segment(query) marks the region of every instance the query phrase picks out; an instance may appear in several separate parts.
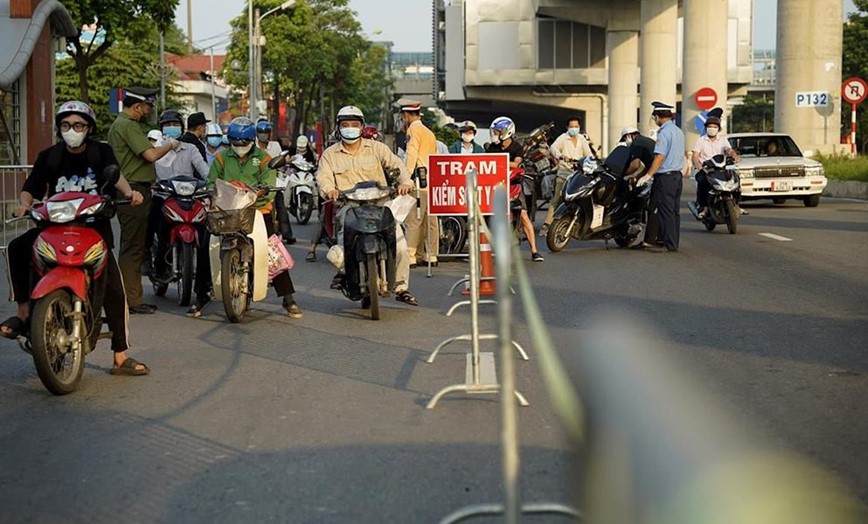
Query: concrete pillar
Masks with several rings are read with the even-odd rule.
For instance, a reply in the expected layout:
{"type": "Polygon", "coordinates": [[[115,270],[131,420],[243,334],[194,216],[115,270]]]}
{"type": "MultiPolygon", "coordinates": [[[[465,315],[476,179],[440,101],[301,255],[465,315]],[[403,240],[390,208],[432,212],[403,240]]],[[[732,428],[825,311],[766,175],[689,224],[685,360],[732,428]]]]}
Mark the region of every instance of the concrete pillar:
{"type": "Polygon", "coordinates": [[[639,129],[645,135],[650,130],[651,102],[657,100],[675,104],[677,91],[677,0],[641,0],[640,9],[640,114],[639,129]]]}
{"type": "Polygon", "coordinates": [[[637,99],[639,47],[638,32],[628,30],[608,30],[606,40],[608,63],[608,87],[609,123],[608,144],[604,144],[603,154],[607,154],[617,142],[620,137],[620,131],[624,126],[637,126],[637,99]]]}
{"type": "Polygon", "coordinates": [[[842,26],[843,0],[778,0],[776,58],[775,117],[775,131],[791,134],[802,150],[831,151],[840,141],[840,119],[842,74],[841,69],[843,41],[842,26]],[[826,107],[796,107],[796,92],[828,92],[832,104],[826,107]]]}
{"type": "Polygon", "coordinates": [[[682,129],[685,135],[687,148],[692,148],[700,134],[695,124],[695,119],[700,111],[694,99],[695,92],[704,87],[711,87],[717,94],[718,100],[715,105],[726,109],[727,87],[728,0],[683,0],[684,35],[683,40],[682,95],[682,129]]]}

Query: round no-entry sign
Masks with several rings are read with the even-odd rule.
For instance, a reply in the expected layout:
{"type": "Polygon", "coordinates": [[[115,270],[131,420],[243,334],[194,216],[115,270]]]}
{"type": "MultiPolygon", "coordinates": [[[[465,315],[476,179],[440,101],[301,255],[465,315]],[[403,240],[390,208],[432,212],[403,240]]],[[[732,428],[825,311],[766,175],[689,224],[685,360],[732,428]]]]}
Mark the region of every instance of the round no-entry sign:
{"type": "Polygon", "coordinates": [[[863,79],[854,77],[845,81],[842,87],[842,96],[844,100],[852,104],[858,104],[865,100],[866,96],[868,96],[868,84],[863,79]]]}
{"type": "Polygon", "coordinates": [[[713,108],[716,104],[718,100],[718,96],[714,89],[710,87],[705,87],[698,89],[694,96],[695,103],[699,109],[704,111],[713,108]]]}

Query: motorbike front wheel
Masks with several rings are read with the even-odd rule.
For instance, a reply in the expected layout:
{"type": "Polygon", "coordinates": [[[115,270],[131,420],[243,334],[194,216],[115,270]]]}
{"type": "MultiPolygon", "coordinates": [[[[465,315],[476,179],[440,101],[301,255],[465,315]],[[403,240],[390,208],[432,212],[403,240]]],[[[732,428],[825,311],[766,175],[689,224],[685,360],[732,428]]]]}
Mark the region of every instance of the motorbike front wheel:
{"type": "Polygon", "coordinates": [[[443,254],[458,254],[463,251],[467,238],[467,223],[465,217],[455,216],[443,216],[439,217],[440,225],[440,231],[439,252],[443,254]]]}
{"type": "Polygon", "coordinates": [[[84,358],[83,341],[73,345],[72,336],[75,322],[82,322],[79,331],[81,338],[88,333],[83,320],[75,318],[74,313],[73,299],[69,292],[61,289],[53,292],[35,302],[31,319],[31,343],[32,355],[39,378],[47,389],[55,395],[65,395],[74,391],[77,387],[84,369],[84,358]]]}
{"type": "Polygon", "coordinates": [[[300,193],[297,198],[298,198],[297,220],[300,225],[303,225],[307,224],[311,217],[313,209],[312,199],[312,195],[307,193],[300,193]]]}
{"type": "Polygon", "coordinates": [[[729,234],[736,234],[738,227],[738,220],[740,213],[737,206],[733,200],[728,200],[725,202],[726,210],[726,221],[727,227],[729,234]]]}
{"type": "Polygon", "coordinates": [[[191,300],[194,274],[195,254],[195,245],[188,243],[184,243],[178,242],[175,248],[175,255],[180,273],[180,277],[177,281],[179,296],[179,306],[189,306],[191,300]]]}
{"type": "Polygon", "coordinates": [[[370,301],[370,310],[372,320],[380,320],[379,296],[378,273],[378,267],[376,255],[371,253],[367,255],[366,265],[367,281],[367,290],[370,301]]]}
{"type": "Polygon", "coordinates": [[[566,217],[555,218],[549,228],[546,238],[546,243],[549,250],[554,253],[559,252],[566,247],[570,239],[570,229],[571,217],[565,216],[566,217]]]}
{"type": "Polygon", "coordinates": [[[246,292],[246,282],[249,274],[244,270],[240,251],[236,249],[231,249],[223,253],[221,273],[221,291],[225,313],[230,322],[239,323],[243,318],[248,306],[248,296],[246,292]]]}

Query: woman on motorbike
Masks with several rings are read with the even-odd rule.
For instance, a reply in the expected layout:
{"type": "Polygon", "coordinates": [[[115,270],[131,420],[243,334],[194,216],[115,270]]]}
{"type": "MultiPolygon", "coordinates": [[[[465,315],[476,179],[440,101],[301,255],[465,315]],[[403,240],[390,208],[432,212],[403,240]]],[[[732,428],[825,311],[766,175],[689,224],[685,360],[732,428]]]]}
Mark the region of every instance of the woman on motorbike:
{"type": "MultiPolygon", "coordinates": [[[[86,104],[78,101],[68,101],[61,105],[55,118],[58,136],[62,141],[39,154],[19,196],[19,205],[14,214],[22,217],[32,206],[35,200],[46,198],[65,191],[79,191],[97,195],[106,184],[104,173],[107,167],[119,165],[111,147],[90,137],[96,132],[95,112],[86,104]]],[[[101,235],[107,246],[108,266],[102,277],[106,280],[103,304],[108,325],[112,333],[113,366],[110,373],[116,375],[145,375],[150,371],[147,366],[126,355],[129,344],[128,335],[129,331],[126,298],[119,268],[113,253],[113,237],[110,221],[97,219],[91,225],[101,235]]],[[[0,335],[13,339],[28,332],[27,324],[30,314],[30,295],[35,281],[32,277],[31,256],[36,239],[41,232],[40,228],[32,228],[9,243],[7,250],[7,262],[14,300],[18,304],[17,314],[0,324],[0,335]]],[[[143,196],[132,188],[122,174],[113,187],[135,207],[143,203],[143,196]]]]}

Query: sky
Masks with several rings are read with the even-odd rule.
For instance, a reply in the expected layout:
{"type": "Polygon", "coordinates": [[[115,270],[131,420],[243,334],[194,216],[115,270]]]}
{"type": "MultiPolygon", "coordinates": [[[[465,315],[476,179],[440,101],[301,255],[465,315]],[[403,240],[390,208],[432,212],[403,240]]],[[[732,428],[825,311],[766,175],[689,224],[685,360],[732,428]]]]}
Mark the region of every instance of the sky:
{"type": "MultiPolygon", "coordinates": [[[[432,49],[432,0],[350,0],[350,7],[356,12],[365,34],[372,40],[392,41],[395,45],[393,51],[426,52],[432,49]]],[[[221,52],[228,41],[229,20],[242,12],[245,5],[244,0],[190,0],[193,12],[193,35],[195,44],[201,48],[216,44],[215,52],[221,52]],[[216,35],[223,35],[216,38],[208,38],[216,35]]],[[[774,49],[775,45],[777,0],[754,0],[755,20],[754,49],[774,49]],[[761,25],[755,22],[762,19],[761,25]]],[[[177,23],[186,32],[188,0],[180,0],[177,12],[177,23]]],[[[853,0],[845,0],[845,12],[855,11],[853,0]]]]}

